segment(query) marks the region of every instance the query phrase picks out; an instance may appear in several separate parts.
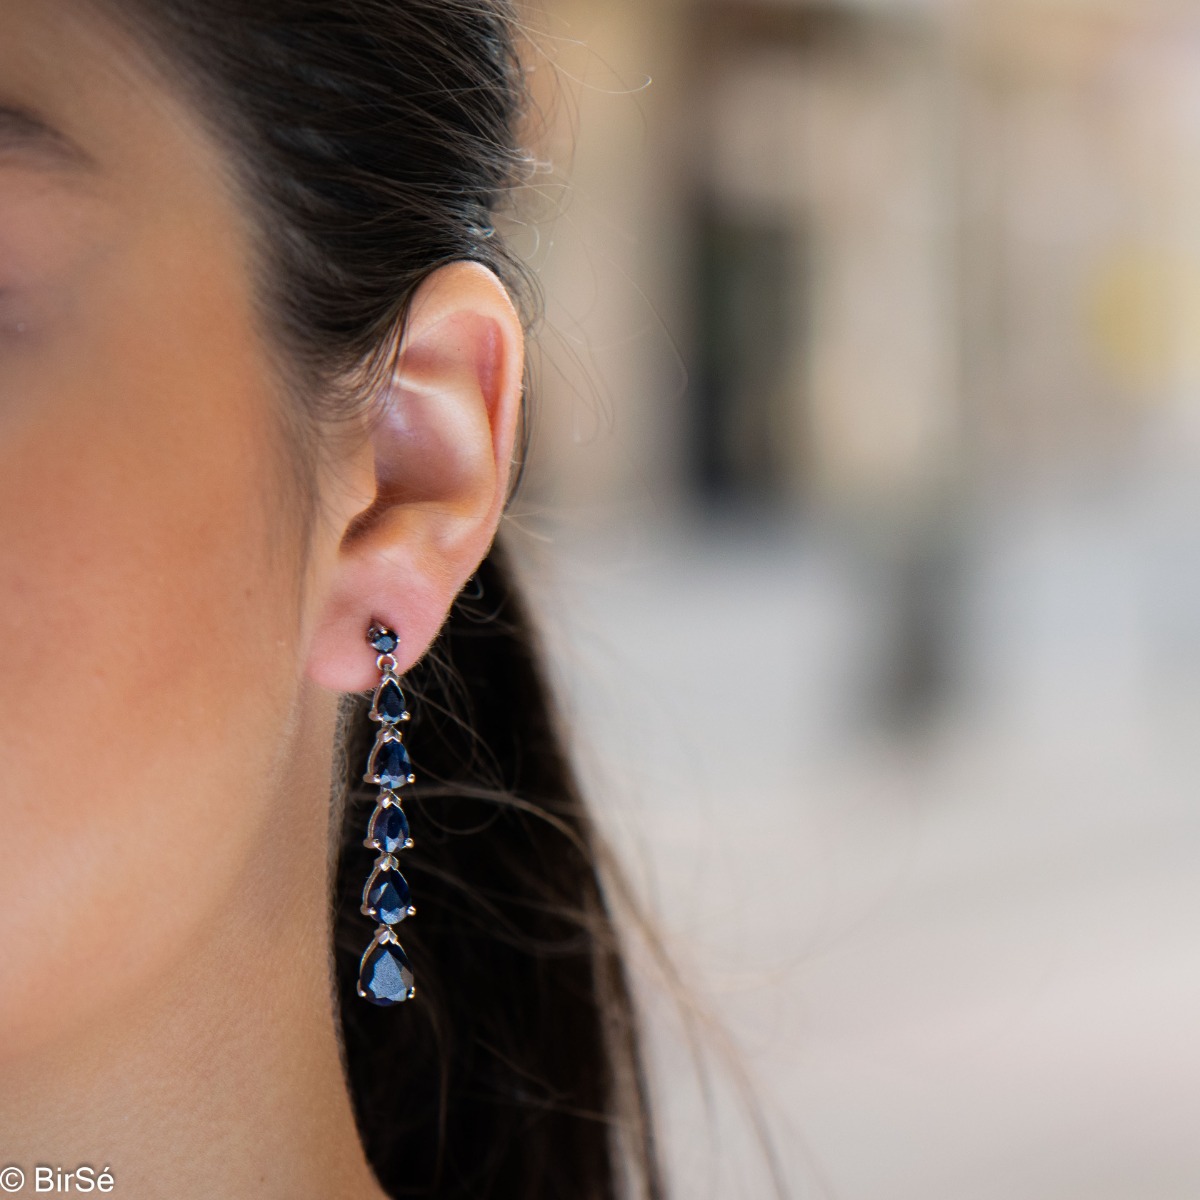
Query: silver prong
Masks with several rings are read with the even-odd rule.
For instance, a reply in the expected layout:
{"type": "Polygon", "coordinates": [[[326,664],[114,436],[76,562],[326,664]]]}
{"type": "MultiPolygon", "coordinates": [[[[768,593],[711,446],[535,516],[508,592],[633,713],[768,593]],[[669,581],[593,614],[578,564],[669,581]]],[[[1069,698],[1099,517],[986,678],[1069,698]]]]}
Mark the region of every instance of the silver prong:
{"type": "Polygon", "coordinates": [[[410,917],[415,915],[417,911],[415,905],[409,905],[406,911],[407,915],[410,917]]]}

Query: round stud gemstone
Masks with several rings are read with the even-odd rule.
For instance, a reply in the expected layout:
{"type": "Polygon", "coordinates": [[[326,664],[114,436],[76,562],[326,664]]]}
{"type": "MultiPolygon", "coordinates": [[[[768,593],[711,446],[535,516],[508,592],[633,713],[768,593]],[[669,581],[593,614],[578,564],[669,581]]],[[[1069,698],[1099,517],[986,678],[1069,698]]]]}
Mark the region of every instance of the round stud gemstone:
{"type": "Polygon", "coordinates": [[[402,922],[407,916],[411,901],[410,889],[402,874],[389,866],[384,866],[373,872],[364,889],[363,906],[367,914],[386,926],[402,922]]]}
{"type": "Polygon", "coordinates": [[[402,1002],[410,998],[413,993],[413,971],[405,953],[398,943],[377,941],[365,954],[361,963],[358,989],[360,994],[375,1004],[386,1006],[402,1002]]]}
{"type": "Polygon", "coordinates": [[[369,773],[373,780],[383,787],[393,789],[408,783],[412,774],[412,765],[406,747],[397,738],[389,738],[378,743],[372,755],[369,773]]]}
{"type": "Polygon", "coordinates": [[[372,647],[381,653],[390,653],[395,650],[399,643],[399,639],[395,632],[377,623],[373,623],[368,630],[367,639],[372,647]]]}
{"type": "Polygon", "coordinates": [[[406,715],[406,706],[403,692],[394,678],[388,678],[382,683],[377,691],[374,702],[375,713],[382,722],[393,724],[402,720],[406,715]]]}
{"type": "Polygon", "coordinates": [[[367,837],[381,850],[390,854],[407,847],[411,842],[409,824],[405,814],[398,805],[394,804],[385,807],[381,806],[376,808],[370,823],[367,837]]]}

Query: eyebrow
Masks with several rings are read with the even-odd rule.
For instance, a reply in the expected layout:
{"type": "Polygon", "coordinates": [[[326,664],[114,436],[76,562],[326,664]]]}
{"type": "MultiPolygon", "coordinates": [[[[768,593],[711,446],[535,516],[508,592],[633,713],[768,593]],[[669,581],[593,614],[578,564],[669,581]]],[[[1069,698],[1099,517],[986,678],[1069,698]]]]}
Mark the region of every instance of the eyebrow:
{"type": "Polygon", "coordinates": [[[57,165],[79,167],[90,165],[91,159],[76,144],[33,110],[19,106],[0,102],[0,153],[28,151],[47,158],[57,165]]]}

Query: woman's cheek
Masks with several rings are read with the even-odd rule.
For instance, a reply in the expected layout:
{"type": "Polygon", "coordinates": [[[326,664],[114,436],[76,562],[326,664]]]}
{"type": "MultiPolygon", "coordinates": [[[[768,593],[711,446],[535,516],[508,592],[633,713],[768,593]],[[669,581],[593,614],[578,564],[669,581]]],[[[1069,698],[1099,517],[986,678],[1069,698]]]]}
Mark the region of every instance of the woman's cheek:
{"type": "MultiPolygon", "coordinates": [[[[55,961],[69,958],[86,984],[89,1004],[115,997],[165,965],[214,910],[253,850],[263,809],[257,797],[272,769],[275,739],[291,700],[287,634],[291,577],[266,550],[272,515],[265,393],[231,379],[129,348],[157,333],[154,313],[123,310],[108,329],[88,304],[89,320],[70,324],[48,315],[0,347],[0,944],[16,948],[0,990],[0,1031],[14,1013],[49,1021],[54,1001],[35,1000],[55,961]]],[[[232,352],[218,341],[208,346],[217,359],[232,352]]]]}

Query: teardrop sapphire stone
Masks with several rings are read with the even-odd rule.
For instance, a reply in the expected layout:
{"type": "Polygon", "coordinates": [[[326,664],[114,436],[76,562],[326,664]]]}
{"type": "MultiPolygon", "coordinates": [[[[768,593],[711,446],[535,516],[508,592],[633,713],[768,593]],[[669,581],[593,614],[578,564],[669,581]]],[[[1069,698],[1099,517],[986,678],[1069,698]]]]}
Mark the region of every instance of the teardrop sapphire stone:
{"type": "Polygon", "coordinates": [[[389,789],[394,789],[407,783],[412,772],[412,767],[406,747],[399,740],[389,739],[379,743],[372,757],[371,773],[380,785],[389,789]]]}
{"type": "Polygon", "coordinates": [[[378,1005],[387,1006],[402,1002],[410,998],[413,991],[413,973],[408,959],[402,948],[396,943],[378,942],[365,953],[360,969],[359,989],[365,998],[378,1005]]]}
{"type": "Polygon", "coordinates": [[[405,814],[398,805],[393,804],[389,806],[377,808],[371,820],[367,836],[383,851],[390,854],[407,847],[410,837],[409,824],[405,814]]]}
{"type": "Polygon", "coordinates": [[[375,700],[375,710],[380,720],[386,723],[393,724],[402,720],[406,712],[405,698],[396,680],[388,678],[380,687],[375,700]]]}
{"type": "Polygon", "coordinates": [[[411,901],[410,889],[402,874],[397,871],[385,868],[373,873],[365,888],[364,905],[370,915],[386,926],[402,922],[407,916],[411,901]]]}

